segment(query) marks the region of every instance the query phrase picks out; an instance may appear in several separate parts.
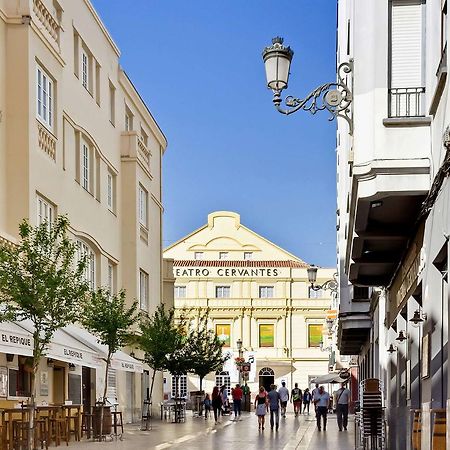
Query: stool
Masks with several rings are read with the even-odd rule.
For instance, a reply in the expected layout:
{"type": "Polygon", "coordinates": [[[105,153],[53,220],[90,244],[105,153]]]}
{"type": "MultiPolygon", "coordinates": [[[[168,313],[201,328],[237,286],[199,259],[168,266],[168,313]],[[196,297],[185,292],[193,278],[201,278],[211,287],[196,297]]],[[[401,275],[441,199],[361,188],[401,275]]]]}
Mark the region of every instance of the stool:
{"type": "Polygon", "coordinates": [[[49,438],[48,423],[46,419],[36,419],[35,422],[36,441],[35,444],[36,448],[40,443],[41,449],[45,448],[48,449],[49,438]]]}
{"type": "Polygon", "coordinates": [[[113,417],[113,421],[114,433],[117,437],[117,434],[118,436],[117,429],[119,426],[121,428],[121,432],[122,436],[124,432],[123,425],[123,421],[122,412],[120,411],[112,411],[111,413],[113,417]]]}
{"type": "Polygon", "coordinates": [[[82,413],[82,417],[81,432],[83,435],[83,432],[86,433],[87,438],[90,439],[93,432],[93,414],[87,413],[82,413]]]}
{"type": "Polygon", "coordinates": [[[66,421],[64,418],[50,418],[50,440],[54,441],[56,446],[60,445],[62,439],[66,441],[66,445],[68,446],[68,437],[69,433],[67,432],[66,421]]]}
{"type": "Polygon", "coordinates": [[[68,436],[68,440],[70,441],[70,437],[73,432],[75,440],[76,441],[80,441],[80,418],[79,414],[75,414],[77,415],[70,415],[66,416],[66,423],[68,436]],[[74,426],[72,429],[72,422],[74,426]]]}
{"type": "Polygon", "coordinates": [[[13,420],[12,427],[12,435],[11,440],[13,450],[20,450],[27,447],[28,445],[29,422],[20,420],[13,420]]]}

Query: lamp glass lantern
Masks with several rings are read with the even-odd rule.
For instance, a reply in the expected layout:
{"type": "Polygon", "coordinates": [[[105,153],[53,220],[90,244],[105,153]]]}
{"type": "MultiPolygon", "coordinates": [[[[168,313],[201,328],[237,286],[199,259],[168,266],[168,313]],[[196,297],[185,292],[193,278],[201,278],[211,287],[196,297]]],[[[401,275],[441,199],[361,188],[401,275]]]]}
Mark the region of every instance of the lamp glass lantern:
{"type": "Polygon", "coordinates": [[[404,332],[403,331],[399,331],[398,335],[396,339],[399,343],[402,343],[407,340],[407,337],[406,337],[404,332]]]}
{"type": "Polygon", "coordinates": [[[269,88],[275,91],[280,91],[286,88],[287,89],[291,62],[294,53],[290,47],[285,47],[283,44],[283,38],[279,37],[272,38],[272,46],[265,48],[263,52],[263,58],[265,66],[267,85],[269,88]]]}
{"type": "Polygon", "coordinates": [[[395,352],[397,350],[391,343],[389,347],[387,350],[387,352],[391,354],[395,352]]]}
{"type": "Polygon", "coordinates": [[[314,285],[317,279],[317,270],[318,270],[316,266],[313,265],[307,268],[307,270],[308,280],[311,285],[314,285]]]}
{"type": "Polygon", "coordinates": [[[420,310],[416,310],[413,315],[413,316],[409,321],[414,328],[418,328],[420,325],[420,324],[424,322],[424,318],[421,314],[420,310]]]}
{"type": "Polygon", "coordinates": [[[237,348],[239,352],[241,351],[242,347],[242,340],[240,339],[238,339],[236,345],[237,343],[237,348]]]}

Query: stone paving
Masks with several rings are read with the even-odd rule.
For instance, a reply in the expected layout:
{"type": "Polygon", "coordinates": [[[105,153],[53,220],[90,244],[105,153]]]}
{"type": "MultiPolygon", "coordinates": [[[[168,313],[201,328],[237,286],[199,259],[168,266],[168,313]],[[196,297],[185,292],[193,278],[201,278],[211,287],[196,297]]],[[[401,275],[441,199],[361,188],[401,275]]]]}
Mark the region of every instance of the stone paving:
{"type": "Polygon", "coordinates": [[[213,419],[193,418],[189,413],[185,423],[177,424],[163,422],[154,419],[152,430],[148,431],[139,431],[139,425],[126,425],[123,440],[115,440],[101,443],[84,440],[80,443],[71,442],[69,448],[76,450],[123,450],[127,449],[140,450],[149,449],[160,450],[169,449],[200,450],[241,448],[247,450],[262,449],[299,450],[354,450],[354,424],[351,419],[347,432],[338,432],[335,415],[329,415],[328,428],[326,432],[318,432],[313,415],[295,418],[292,413],[288,413],[286,419],[280,419],[280,426],[279,431],[271,431],[266,415],[266,426],[264,431],[259,431],[256,416],[252,413],[243,413],[242,420],[237,422],[232,421],[230,416],[223,416],[216,426],[213,419]]]}

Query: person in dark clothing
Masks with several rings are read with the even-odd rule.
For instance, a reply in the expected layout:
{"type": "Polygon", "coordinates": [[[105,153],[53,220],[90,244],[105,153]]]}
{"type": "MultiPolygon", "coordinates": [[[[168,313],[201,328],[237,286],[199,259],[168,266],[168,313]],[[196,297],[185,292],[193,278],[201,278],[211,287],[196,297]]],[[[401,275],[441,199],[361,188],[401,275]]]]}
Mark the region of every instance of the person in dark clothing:
{"type": "Polygon", "coordinates": [[[211,398],[212,405],[214,414],[215,423],[219,422],[218,421],[218,417],[219,417],[222,406],[222,397],[219,391],[219,390],[218,386],[215,386],[212,393],[211,398]]]}
{"type": "Polygon", "coordinates": [[[303,414],[304,414],[306,410],[308,415],[309,415],[310,404],[311,400],[311,395],[309,391],[309,388],[306,388],[303,394],[303,414]]]}

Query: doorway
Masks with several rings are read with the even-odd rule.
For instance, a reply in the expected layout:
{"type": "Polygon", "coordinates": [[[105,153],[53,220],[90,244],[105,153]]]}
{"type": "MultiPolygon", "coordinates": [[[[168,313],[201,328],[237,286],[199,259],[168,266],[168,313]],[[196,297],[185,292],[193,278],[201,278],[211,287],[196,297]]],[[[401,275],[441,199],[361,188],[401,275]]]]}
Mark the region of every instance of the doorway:
{"type": "Polygon", "coordinates": [[[88,367],[84,367],[83,365],[82,370],[82,397],[83,411],[90,411],[91,403],[91,369],[88,367]]]}
{"type": "Polygon", "coordinates": [[[65,371],[64,367],[55,366],[53,369],[53,403],[60,404],[64,404],[65,398],[66,400],[65,393],[65,371]]]}
{"type": "Polygon", "coordinates": [[[274,370],[268,367],[263,367],[259,372],[259,385],[264,387],[267,392],[269,392],[271,384],[274,384],[274,370]]]}

